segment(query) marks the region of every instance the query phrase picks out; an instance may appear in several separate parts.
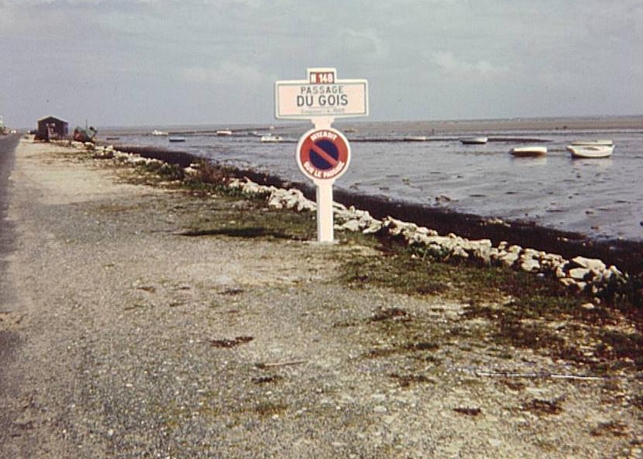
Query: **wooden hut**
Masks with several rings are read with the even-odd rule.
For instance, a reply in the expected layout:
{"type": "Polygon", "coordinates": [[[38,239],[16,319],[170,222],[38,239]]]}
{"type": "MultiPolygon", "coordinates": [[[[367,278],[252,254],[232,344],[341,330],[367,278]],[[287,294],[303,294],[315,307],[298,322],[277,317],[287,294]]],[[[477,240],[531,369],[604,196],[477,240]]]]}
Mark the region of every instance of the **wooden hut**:
{"type": "Polygon", "coordinates": [[[37,139],[46,141],[63,139],[67,137],[69,132],[68,122],[53,116],[48,116],[38,120],[38,128],[36,136],[37,139]]]}

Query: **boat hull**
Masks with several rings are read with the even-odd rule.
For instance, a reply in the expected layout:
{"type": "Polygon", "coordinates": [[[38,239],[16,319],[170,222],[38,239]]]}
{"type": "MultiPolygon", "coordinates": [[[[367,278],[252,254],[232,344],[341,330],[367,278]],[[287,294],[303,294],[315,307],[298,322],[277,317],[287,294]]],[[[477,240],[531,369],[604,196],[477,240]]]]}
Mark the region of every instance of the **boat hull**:
{"type": "Polygon", "coordinates": [[[613,145],[571,145],[566,148],[571,154],[572,158],[606,158],[611,156],[614,148],[613,145]]]}
{"type": "Polygon", "coordinates": [[[547,147],[539,146],[530,146],[528,147],[516,147],[511,149],[510,152],[513,156],[518,157],[536,157],[545,155],[547,152],[547,147]]]}
{"type": "Polygon", "coordinates": [[[472,137],[470,138],[466,138],[460,139],[461,143],[465,145],[482,145],[487,143],[488,139],[487,137],[472,137]]]}
{"type": "Polygon", "coordinates": [[[265,135],[261,137],[260,141],[264,143],[278,143],[283,141],[283,138],[279,136],[267,135],[265,135]]]}

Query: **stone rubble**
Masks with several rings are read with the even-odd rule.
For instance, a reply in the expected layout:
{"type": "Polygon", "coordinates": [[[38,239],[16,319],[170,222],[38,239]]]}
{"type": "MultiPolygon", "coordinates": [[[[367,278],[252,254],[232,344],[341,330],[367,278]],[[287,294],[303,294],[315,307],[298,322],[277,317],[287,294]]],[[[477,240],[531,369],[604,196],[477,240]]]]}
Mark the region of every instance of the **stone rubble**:
{"type": "MultiPolygon", "coordinates": [[[[578,292],[587,292],[599,298],[603,292],[628,282],[627,275],[614,266],[607,266],[603,261],[578,256],[570,260],[564,259],[561,255],[548,253],[502,242],[495,248],[489,239],[469,240],[453,234],[441,236],[434,230],[389,217],[379,220],[374,218],[366,211],[334,203],[334,228],[338,231],[361,232],[365,234],[384,234],[394,238],[401,238],[409,245],[431,257],[442,261],[453,260],[467,260],[489,265],[498,265],[540,275],[555,277],[565,286],[578,292]]],[[[316,203],[306,198],[299,189],[283,189],[272,186],[263,186],[246,179],[234,179],[228,185],[246,194],[266,196],[267,205],[272,209],[288,209],[300,212],[308,211],[312,212],[316,211],[316,203]]],[[[99,157],[109,157],[119,161],[137,164],[146,164],[163,161],[144,158],[139,155],[119,152],[112,146],[95,146],[91,143],[91,148],[99,157]]],[[[89,149],[88,145],[74,141],[71,145],[81,149],[89,149]]],[[[193,165],[184,171],[188,174],[194,174],[198,165],[193,165]]]]}

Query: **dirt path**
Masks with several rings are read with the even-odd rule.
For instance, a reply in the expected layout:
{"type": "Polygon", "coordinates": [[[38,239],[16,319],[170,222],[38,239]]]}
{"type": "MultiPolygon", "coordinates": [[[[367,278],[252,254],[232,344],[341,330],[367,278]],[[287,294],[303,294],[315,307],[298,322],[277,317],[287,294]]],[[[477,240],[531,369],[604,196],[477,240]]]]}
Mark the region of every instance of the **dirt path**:
{"type": "Polygon", "coordinates": [[[430,297],[414,298],[380,290],[351,290],[337,281],[338,263],[363,248],[277,240],[180,236],[196,204],[183,193],[126,184],[97,162],[80,161],[73,150],[23,141],[16,152],[9,216],[16,228],[16,250],[9,258],[9,278],[18,295],[0,318],[0,330],[15,337],[15,352],[3,372],[6,387],[0,397],[0,458],[337,458],[634,458],[643,456],[643,403],[640,380],[628,377],[605,380],[538,377],[533,375],[574,375],[577,371],[566,361],[553,361],[538,354],[498,345],[487,338],[485,320],[464,320],[464,305],[430,297]],[[498,377],[505,370],[524,377],[498,377]]]}

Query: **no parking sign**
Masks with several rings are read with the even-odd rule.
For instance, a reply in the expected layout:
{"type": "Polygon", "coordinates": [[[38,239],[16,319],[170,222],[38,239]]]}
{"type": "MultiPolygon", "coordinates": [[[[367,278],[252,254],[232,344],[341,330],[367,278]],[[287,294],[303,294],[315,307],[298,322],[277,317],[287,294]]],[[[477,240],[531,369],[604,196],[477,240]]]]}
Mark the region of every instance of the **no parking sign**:
{"type": "Polygon", "coordinates": [[[332,186],[335,180],[347,171],[350,160],[350,147],[345,135],[331,127],[332,122],[337,118],[368,116],[368,82],[364,79],[341,80],[337,78],[336,68],[308,68],[306,80],[276,81],[275,86],[275,118],[280,119],[310,119],[315,128],[305,133],[300,139],[297,146],[296,157],[300,170],[315,183],[317,198],[317,229],[319,242],[333,242],[333,197],[332,186]]]}
{"type": "Polygon", "coordinates": [[[304,134],[299,140],[297,148],[297,161],[301,171],[314,181],[323,180],[333,180],[341,176],[347,169],[350,162],[350,146],[347,139],[341,132],[331,128],[313,129],[304,134]]]}

